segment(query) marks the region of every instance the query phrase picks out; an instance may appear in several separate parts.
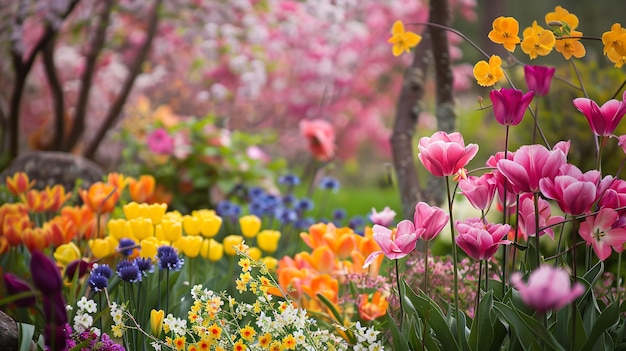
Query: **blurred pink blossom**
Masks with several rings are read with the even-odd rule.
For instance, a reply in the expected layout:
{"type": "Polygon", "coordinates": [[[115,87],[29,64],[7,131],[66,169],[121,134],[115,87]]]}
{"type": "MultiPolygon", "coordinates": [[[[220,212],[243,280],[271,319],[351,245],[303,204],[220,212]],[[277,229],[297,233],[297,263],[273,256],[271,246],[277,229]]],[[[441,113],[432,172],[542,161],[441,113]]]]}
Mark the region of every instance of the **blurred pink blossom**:
{"type": "Polygon", "coordinates": [[[549,265],[543,265],[531,273],[527,283],[522,282],[521,272],[513,273],[510,280],[513,285],[520,293],[521,297],[525,304],[541,313],[544,313],[549,310],[558,310],[570,303],[581,295],[585,290],[584,286],[577,281],[572,287],[570,277],[568,273],[562,269],[553,267],[549,265]]]}
{"type": "Polygon", "coordinates": [[[319,119],[312,120],[302,120],[300,123],[300,134],[307,139],[311,153],[318,159],[322,161],[330,160],[334,156],[335,142],[335,131],[332,125],[327,121],[319,119]]]}
{"type": "Polygon", "coordinates": [[[159,128],[148,134],[146,141],[149,149],[155,154],[166,155],[172,154],[174,150],[174,138],[172,138],[166,130],[162,128],[159,128]]]}

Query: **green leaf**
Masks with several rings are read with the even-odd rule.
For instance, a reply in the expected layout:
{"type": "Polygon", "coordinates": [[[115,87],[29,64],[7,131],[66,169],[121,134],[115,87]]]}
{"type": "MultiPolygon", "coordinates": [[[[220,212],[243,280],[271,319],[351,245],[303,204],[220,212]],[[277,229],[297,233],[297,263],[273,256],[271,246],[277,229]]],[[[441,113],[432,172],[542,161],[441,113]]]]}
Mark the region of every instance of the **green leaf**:
{"type": "Polygon", "coordinates": [[[491,345],[493,338],[493,334],[494,332],[490,317],[490,312],[493,306],[493,291],[489,290],[482,298],[480,302],[473,321],[468,343],[472,349],[476,351],[485,349],[491,345]]]}
{"type": "Polygon", "coordinates": [[[431,328],[435,334],[437,339],[441,344],[443,349],[447,351],[460,350],[459,346],[457,343],[456,339],[451,332],[444,316],[438,305],[429,297],[424,295],[419,296],[405,283],[405,297],[414,307],[416,311],[425,324],[431,328]]]}
{"type": "Polygon", "coordinates": [[[497,301],[494,304],[494,310],[505,322],[509,324],[510,328],[514,331],[525,350],[550,350],[548,349],[563,351],[565,350],[543,325],[533,318],[521,312],[516,309],[497,301]]]}
{"type": "Polygon", "coordinates": [[[410,350],[408,342],[404,336],[400,332],[397,325],[395,320],[387,313],[386,317],[392,333],[392,344],[394,350],[410,350]]]}
{"type": "Polygon", "coordinates": [[[586,343],[583,345],[582,350],[591,350],[603,333],[604,333],[612,326],[616,324],[619,320],[619,307],[617,302],[614,302],[605,309],[594,323],[586,343]]]}
{"type": "Polygon", "coordinates": [[[19,334],[19,351],[26,351],[30,350],[31,346],[31,342],[34,334],[35,329],[35,325],[21,323],[17,323],[17,326],[19,334]]]}

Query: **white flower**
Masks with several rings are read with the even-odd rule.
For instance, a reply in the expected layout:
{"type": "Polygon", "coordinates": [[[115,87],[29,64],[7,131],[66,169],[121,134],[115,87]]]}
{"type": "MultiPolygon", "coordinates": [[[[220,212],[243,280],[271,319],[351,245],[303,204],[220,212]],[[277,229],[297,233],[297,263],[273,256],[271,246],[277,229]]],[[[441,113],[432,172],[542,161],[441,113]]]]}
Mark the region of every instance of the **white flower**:
{"type": "Polygon", "coordinates": [[[152,345],[155,351],[161,351],[161,344],[157,341],[153,341],[152,343],[151,341],[151,347],[152,345]]]}
{"type": "Polygon", "coordinates": [[[76,332],[81,333],[87,330],[92,326],[93,322],[93,317],[90,315],[86,313],[78,313],[74,318],[74,322],[73,327],[76,332]]]}
{"type": "Polygon", "coordinates": [[[93,313],[97,312],[97,307],[96,303],[92,300],[88,300],[87,298],[83,296],[76,304],[79,308],[79,309],[89,313],[93,313]]]}

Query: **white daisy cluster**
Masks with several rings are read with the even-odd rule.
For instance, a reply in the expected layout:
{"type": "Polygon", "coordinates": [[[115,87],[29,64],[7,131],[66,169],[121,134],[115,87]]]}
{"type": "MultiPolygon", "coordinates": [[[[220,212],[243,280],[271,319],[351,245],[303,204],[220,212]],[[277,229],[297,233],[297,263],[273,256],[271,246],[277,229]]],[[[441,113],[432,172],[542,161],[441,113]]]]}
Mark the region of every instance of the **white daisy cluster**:
{"type": "Polygon", "coordinates": [[[170,313],[164,318],[163,323],[163,328],[166,333],[172,332],[177,335],[185,335],[187,327],[187,321],[179,318],[175,317],[170,313]]]}
{"type": "Polygon", "coordinates": [[[114,324],[111,328],[114,337],[122,338],[125,328],[125,320],[124,316],[126,309],[125,304],[119,305],[115,302],[112,302],[110,306],[110,314],[113,320],[114,324]]]}

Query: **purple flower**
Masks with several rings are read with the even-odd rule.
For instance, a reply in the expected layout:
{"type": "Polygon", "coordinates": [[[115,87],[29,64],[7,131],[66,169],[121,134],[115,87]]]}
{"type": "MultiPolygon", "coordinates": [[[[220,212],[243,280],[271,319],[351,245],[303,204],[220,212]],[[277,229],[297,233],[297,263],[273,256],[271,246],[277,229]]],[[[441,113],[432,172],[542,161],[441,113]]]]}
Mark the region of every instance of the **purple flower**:
{"type": "Polygon", "coordinates": [[[117,249],[123,256],[127,257],[131,255],[133,251],[133,250],[137,245],[134,240],[126,238],[119,239],[119,243],[117,249]]]}
{"type": "Polygon", "coordinates": [[[147,136],[147,144],[150,150],[156,154],[167,155],[171,154],[174,150],[174,139],[170,136],[166,130],[162,128],[158,128],[151,133],[147,136]]]}
{"type": "Polygon", "coordinates": [[[180,270],[185,261],[181,258],[179,258],[177,251],[173,247],[169,246],[162,246],[157,249],[157,258],[159,261],[159,268],[162,270],[172,270],[176,271],[180,270]]]}
{"type": "Polygon", "coordinates": [[[100,264],[94,268],[92,272],[92,274],[100,274],[104,276],[108,279],[110,279],[112,277],[113,273],[112,269],[106,264],[100,264]]]}
{"type": "Polygon", "coordinates": [[[524,95],[521,90],[504,88],[499,90],[492,90],[490,93],[490,97],[493,104],[494,115],[498,123],[507,126],[516,125],[520,123],[523,118],[524,114],[534,95],[534,92],[530,91],[524,95]]]}
{"type": "MultiPolygon", "coordinates": [[[[6,288],[9,295],[14,295],[22,293],[34,291],[28,283],[21,279],[10,273],[6,273],[4,276],[4,280],[6,288]]],[[[27,307],[32,306],[37,302],[34,296],[29,297],[25,297],[14,301],[15,305],[19,307],[27,307]]]]}
{"type": "Polygon", "coordinates": [[[526,84],[527,84],[529,90],[534,91],[536,95],[543,96],[547,95],[550,89],[550,84],[555,72],[555,67],[537,66],[525,65],[524,68],[526,84]]]}
{"type": "Polygon", "coordinates": [[[142,281],[142,276],[136,264],[133,262],[126,260],[122,260],[117,264],[116,271],[122,281],[133,283],[142,281]]]}
{"type": "Polygon", "coordinates": [[[61,292],[62,286],[62,279],[59,270],[53,261],[39,250],[34,250],[31,257],[30,268],[33,282],[36,288],[41,291],[45,295],[53,295],[61,292]]]}
{"type": "Polygon", "coordinates": [[[153,272],[154,269],[151,258],[143,258],[139,257],[135,259],[135,263],[141,273],[145,276],[149,273],[153,272]]]}
{"type": "Polygon", "coordinates": [[[88,277],[87,283],[95,292],[99,292],[102,291],[107,288],[108,284],[108,278],[105,276],[101,274],[93,273],[92,271],[92,273],[89,278],[88,277]]]}

